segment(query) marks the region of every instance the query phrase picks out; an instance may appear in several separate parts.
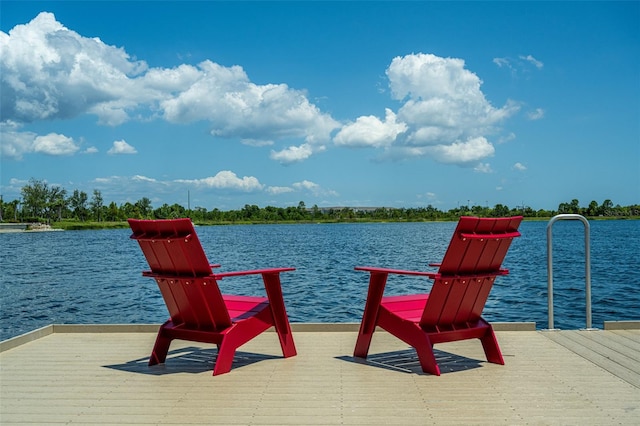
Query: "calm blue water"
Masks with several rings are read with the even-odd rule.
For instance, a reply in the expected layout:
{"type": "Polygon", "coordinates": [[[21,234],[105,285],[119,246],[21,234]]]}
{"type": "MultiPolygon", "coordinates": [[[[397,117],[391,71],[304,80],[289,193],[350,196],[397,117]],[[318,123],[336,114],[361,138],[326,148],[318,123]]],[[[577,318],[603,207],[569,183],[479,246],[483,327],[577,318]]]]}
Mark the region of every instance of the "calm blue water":
{"type": "MultiPolygon", "coordinates": [[[[368,274],[352,270],[355,265],[372,265],[408,269],[429,270],[427,263],[441,260],[456,223],[390,223],[385,224],[340,224],[262,225],[198,227],[197,231],[211,262],[223,264],[221,271],[252,269],[260,267],[293,266],[297,271],[282,274],[284,296],[290,318],[294,322],[359,322],[367,292],[368,274]]],[[[166,320],[167,312],[154,280],[140,276],[147,265],[136,242],[129,239],[130,230],[104,230],[0,234],[0,341],[52,323],[158,323],[166,320]]],[[[595,221],[591,224],[591,238],[593,326],[601,327],[604,320],[640,320],[640,221],[595,221]]],[[[497,280],[484,312],[484,317],[491,321],[535,321],[540,329],[548,327],[547,306],[546,222],[524,222],[521,226],[522,237],[514,241],[504,264],[512,273],[497,280]]],[[[585,326],[584,226],[579,221],[560,221],[553,225],[555,326],[559,328],[580,328],[585,326]]],[[[244,294],[264,294],[260,277],[231,277],[220,282],[223,291],[244,294]]],[[[431,282],[413,277],[390,277],[387,294],[428,290],[431,282]]]]}

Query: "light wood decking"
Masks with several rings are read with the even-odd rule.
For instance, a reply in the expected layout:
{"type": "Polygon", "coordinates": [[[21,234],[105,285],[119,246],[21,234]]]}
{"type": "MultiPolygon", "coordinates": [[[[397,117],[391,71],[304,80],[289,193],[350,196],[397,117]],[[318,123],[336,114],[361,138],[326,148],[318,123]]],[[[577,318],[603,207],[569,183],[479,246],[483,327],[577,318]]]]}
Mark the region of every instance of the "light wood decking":
{"type": "MultiPolygon", "coordinates": [[[[436,354],[443,376],[422,375],[414,351],[385,332],[375,333],[367,362],[352,359],[356,331],[304,331],[312,328],[293,328],[299,356],[282,359],[276,333],[265,333],[239,350],[230,373],[215,377],[211,376],[215,347],[189,342],[174,342],[166,365],[147,367],[147,360],[156,335],[142,327],[133,328],[139,332],[114,332],[108,328],[75,329],[71,326],[15,347],[4,345],[0,354],[0,425],[47,424],[243,424],[247,425],[420,424],[542,424],[574,425],[638,424],[640,417],[640,330],[582,331],[497,331],[506,366],[486,363],[480,343],[476,340],[436,345],[436,354]]],[[[318,327],[327,330],[353,329],[327,326],[318,327]]]]}

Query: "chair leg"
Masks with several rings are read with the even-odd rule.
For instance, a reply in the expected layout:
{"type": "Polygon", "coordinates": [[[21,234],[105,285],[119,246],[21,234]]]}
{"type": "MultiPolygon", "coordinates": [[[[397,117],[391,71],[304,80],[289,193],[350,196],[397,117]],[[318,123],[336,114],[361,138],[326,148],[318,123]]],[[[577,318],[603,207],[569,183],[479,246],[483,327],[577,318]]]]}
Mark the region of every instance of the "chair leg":
{"type": "Polygon", "coordinates": [[[297,353],[292,334],[290,328],[287,323],[286,331],[279,329],[276,330],[278,335],[283,355],[284,358],[295,356],[297,355],[297,353]]]}
{"type": "Polygon", "coordinates": [[[366,360],[373,335],[373,331],[369,332],[364,332],[366,331],[361,330],[358,335],[354,351],[354,357],[365,358],[366,360]]]}
{"type": "Polygon", "coordinates": [[[415,343],[414,347],[417,353],[423,372],[432,374],[440,377],[440,370],[435,357],[433,350],[433,346],[427,336],[424,336],[424,339],[420,339],[420,341],[415,343]]]}
{"type": "Polygon", "coordinates": [[[163,335],[163,329],[161,328],[156,339],[149,361],[148,365],[151,366],[164,363],[172,340],[172,338],[163,335]]]}
{"type": "Polygon", "coordinates": [[[371,341],[377,325],[378,314],[380,309],[380,305],[383,295],[388,273],[371,273],[370,278],[368,292],[362,319],[354,351],[354,357],[366,358],[369,350],[371,341]]]}
{"type": "Polygon", "coordinates": [[[495,335],[493,330],[490,325],[482,338],[480,338],[487,360],[489,362],[497,364],[504,365],[504,361],[495,335]]]}
{"type": "Polygon", "coordinates": [[[217,357],[213,371],[213,376],[228,373],[231,369],[233,361],[237,347],[235,347],[233,343],[229,339],[221,341],[223,342],[218,345],[218,352],[217,357]]]}
{"type": "Polygon", "coordinates": [[[263,274],[263,279],[269,301],[269,305],[274,324],[280,343],[283,354],[285,358],[297,355],[296,349],[284,303],[280,282],[279,274],[263,274]]]}

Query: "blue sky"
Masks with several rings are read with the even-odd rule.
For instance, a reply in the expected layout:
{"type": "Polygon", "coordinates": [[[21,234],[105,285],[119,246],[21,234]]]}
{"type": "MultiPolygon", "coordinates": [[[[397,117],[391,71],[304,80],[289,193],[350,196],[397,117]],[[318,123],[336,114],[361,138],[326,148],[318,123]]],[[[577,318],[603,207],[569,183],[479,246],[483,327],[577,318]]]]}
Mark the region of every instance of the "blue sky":
{"type": "Polygon", "coordinates": [[[123,2],[35,2],[1,1],[0,6],[1,161],[0,190],[6,202],[20,197],[20,190],[32,177],[74,192],[100,190],[106,202],[122,203],[148,197],[155,208],[165,203],[226,210],[250,204],[280,206],[296,205],[418,207],[430,205],[445,210],[465,204],[553,209],[575,198],[583,206],[608,199],[621,206],[640,203],[640,2],[123,2]]]}

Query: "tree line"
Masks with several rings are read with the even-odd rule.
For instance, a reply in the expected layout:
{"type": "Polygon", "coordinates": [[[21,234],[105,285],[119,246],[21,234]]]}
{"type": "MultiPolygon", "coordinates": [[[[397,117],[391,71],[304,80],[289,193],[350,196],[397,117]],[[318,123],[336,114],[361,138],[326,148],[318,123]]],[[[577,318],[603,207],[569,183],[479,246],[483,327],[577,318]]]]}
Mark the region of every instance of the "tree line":
{"type": "Polygon", "coordinates": [[[70,195],[65,189],[55,185],[51,186],[41,180],[32,179],[21,190],[21,199],[5,202],[0,197],[0,221],[9,222],[44,222],[48,223],[64,221],[121,222],[129,218],[150,219],[164,219],[182,217],[190,217],[193,221],[216,223],[286,222],[307,221],[417,221],[454,220],[463,215],[472,215],[482,217],[500,217],[514,215],[521,215],[531,218],[543,218],[565,213],[579,214],[589,217],[640,217],[640,205],[620,206],[607,199],[600,203],[592,200],[587,207],[581,206],[576,198],[567,203],[560,203],[557,210],[551,211],[542,209],[536,210],[524,205],[511,208],[500,203],[492,207],[476,205],[459,206],[445,212],[430,205],[426,207],[406,208],[373,207],[369,208],[349,207],[319,208],[316,204],[309,209],[302,200],[297,206],[283,207],[247,205],[238,210],[222,211],[216,208],[209,210],[201,206],[190,210],[177,203],[172,205],[164,204],[157,208],[153,208],[151,200],[145,196],[134,203],[127,202],[119,205],[112,201],[107,204],[99,190],[94,190],[90,197],[85,191],[74,190],[70,195]]]}

